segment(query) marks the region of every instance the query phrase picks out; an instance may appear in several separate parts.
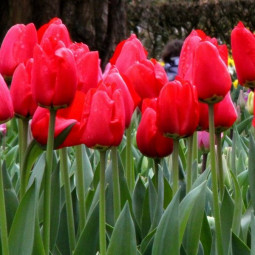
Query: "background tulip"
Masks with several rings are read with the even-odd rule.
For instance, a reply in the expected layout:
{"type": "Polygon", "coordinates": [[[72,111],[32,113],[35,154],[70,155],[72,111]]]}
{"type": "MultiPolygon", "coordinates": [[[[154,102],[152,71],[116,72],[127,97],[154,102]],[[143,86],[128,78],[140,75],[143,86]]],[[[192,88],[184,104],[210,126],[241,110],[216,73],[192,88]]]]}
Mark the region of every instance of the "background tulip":
{"type": "Polygon", "coordinates": [[[142,117],[139,125],[137,131],[136,139],[139,150],[146,156],[154,158],[159,158],[164,157],[172,153],[173,149],[173,143],[172,139],[164,136],[163,135],[159,130],[156,123],[157,121],[157,114],[155,110],[151,108],[147,107],[142,115],[142,117]]]}
{"type": "Polygon", "coordinates": [[[120,144],[125,128],[125,115],[124,102],[120,90],[111,91],[111,90],[106,88],[106,87],[102,82],[97,89],[90,89],[86,96],[83,121],[84,129],[83,137],[82,138],[84,142],[88,147],[99,148],[106,148],[112,146],[117,146],[120,144]]]}
{"type": "Polygon", "coordinates": [[[61,107],[65,107],[71,104],[74,97],[77,84],[77,72],[76,65],[73,54],[69,48],[61,47],[62,45],[60,41],[59,43],[60,48],[55,51],[51,48],[52,44],[47,46],[46,50],[39,45],[36,46],[34,52],[34,62],[32,70],[32,92],[34,97],[36,101],[40,106],[47,107],[51,107],[53,106],[57,108],[61,107]]]}
{"type": "Polygon", "coordinates": [[[12,80],[10,91],[13,103],[14,111],[16,115],[26,118],[33,116],[35,109],[36,111],[37,105],[32,95],[31,84],[31,74],[33,62],[33,59],[29,59],[26,63],[21,63],[15,70],[12,80]]]}
{"type": "Polygon", "coordinates": [[[6,122],[13,117],[14,114],[12,101],[9,90],[6,83],[1,74],[0,75],[0,122],[6,122]]]}
{"type": "Polygon", "coordinates": [[[167,83],[162,89],[159,95],[158,102],[158,125],[160,130],[167,136],[176,138],[184,137],[192,135],[197,127],[199,118],[199,112],[197,95],[196,88],[187,81],[177,77],[177,80],[167,83]]]}
{"type": "Polygon", "coordinates": [[[21,24],[17,24],[11,27],[6,34],[3,41],[1,45],[0,54],[0,72],[2,75],[11,76],[18,64],[24,62],[33,56],[33,49],[37,42],[37,34],[36,29],[33,23],[27,25],[21,24]]]}
{"type": "Polygon", "coordinates": [[[255,84],[255,38],[254,34],[245,27],[242,22],[239,22],[237,26],[233,30],[231,34],[231,43],[232,53],[235,64],[237,76],[238,80],[241,85],[254,88],[255,84]]]}

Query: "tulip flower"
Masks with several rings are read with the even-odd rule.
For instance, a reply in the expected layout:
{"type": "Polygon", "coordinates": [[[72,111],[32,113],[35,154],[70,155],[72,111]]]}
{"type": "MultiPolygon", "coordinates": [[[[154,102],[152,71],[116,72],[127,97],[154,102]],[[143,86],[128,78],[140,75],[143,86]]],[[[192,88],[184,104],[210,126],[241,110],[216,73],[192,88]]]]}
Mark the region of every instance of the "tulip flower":
{"type": "Polygon", "coordinates": [[[232,53],[235,64],[237,76],[238,80],[240,84],[247,87],[254,88],[255,86],[255,37],[253,33],[244,26],[242,22],[239,22],[237,26],[233,30],[231,34],[231,43],[232,53]]]}
{"type": "Polygon", "coordinates": [[[246,104],[246,108],[249,113],[252,114],[254,113],[254,92],[250,91],[248,95],[247,103],[246,104]]]}
{"type": "Polygon", "coordinates": [[[3,40],[0,51],[0,72],[2,75],[11,76],[18,64],[24,62],[33,56],[33,49],[37,42],[37,34],[36,29],[33,23],[27,25],[21,24],[17,24],[11,27],[6,34],[3,40]]]}
{"type": "Polygon", "coordinates": [[[49,40],[52,45],[57,45],[59,41],[62,41],[64,43],[65,47],[68,47],[71,43],[71,39],[67,27],[63,24],[61,19],[56,18],[56,19],[51,20],[45,27],[44,26],[40,32],[39,30],[40,41],[40,45],[44,48],[46,43],[47,45],[49,40]]]}
{"type": "Polygon", "coordinates": [[[0,73],[0,75],[0,113],[0,123],[2,123],[6,122],[13,117],[14,114],[12,101],[10,93],[6,83],[4,79],[0,73]]]}
{"type": "Polygon", "coordinates": [[[123,97],[122,97],[120,89],[113,91],[107,88],[102,81],[97,89],[92,89],[87,93],[85,101],[84,116],[84,131],[82,139],[87,146],[91,148],[107,148],[113,146],[118,146],[122,139],[125,128],[125,113],[123,97]]]}
{"type": "Polygon", "coordinates": [[[151,98],[156,97],[158,96],[161,89],[168,81],[168,79],[165,71],[163,67],[154,59],[150,60],[145,59],[132,65],[125,73],[133,85],[134,88],[141,98],[151,98]]]}
{"type": "Polygon", "coordinates": [[[205,131],[199,131],[198,134],[198,148],[204,152],[204,153],[208,153],[210,149],[210,145],[209,132],[205,131]]]}
{"type": "Polygon", "coordinates": [[[184,80],[179,77],[174,81],[168,82],[162,89],[159,95],[158,102],[158,124],[159,128],[165,135],[173,138],[177,138],[186,137],[192,135],[196,129],[198,124],[199,116],[199,112],[197,94],[196,88],[187,81],[184,80]]]}
{"type": "Polygon", "coordinates": [[[11,85],[10,91],[13,103],[14,111],[17,116],[20,116],[26,118],[32,117],[37,107],[37,105],[32,95],[31,84],[31,74],[33,62],[33,59],[29,59],[26,63],[22,63],[18,65],[14,72],[11,85]]]}
{"type": "Polygon", "coordinates": [[[32,84],[31,82],[33,96],[38,104],[43,107],[51,107],[58,108],[65,107],[71,104],[75,94],[77,83],[77,72],[75,60],[73,54],[71,50],[64,47],[63,48],[63,44],[60,40],[57,45],[55,43],[51,44],[48,40],[48,44],[44,43],[44,48],[39,45],[35,46],[34,53],[34,61],[32,71],[32,84]]]}
{"type": "Polygon", "coordinates": [[[103,79],[105,85],[113,90],[115,90],[119,89],[123,99],[125,108],[124,107],[125,113],[125,127],[127,128],[130,124],[133,112],[135,108],[135,105],[132,97],[127,85],[126,84],[124,80],[121,76],[117,68],[112,67],[110,71],[108,73],[103,79]]]}
{"type": "MultiPolygon", "coordinates": [[[[55,127],[54,136],[56,138],[67,128],[71,125],[73,125],[70,131],[64,141],[60,144],[58,148],[60,148],[82,144],[81,138],[82,134],[81,124],[83,113],[83,109],[85,101],[85,95],[82,91],[77,91],[74,99],[72,103],[68,108],[60,109],[57,111],[55,127]]],[[[42,145],[46,145],[48,137],[49,117],[50,115],[49,110],[41,107],[38,107],[36,110],[31,123],[31,129],[33,137],[42,145]]]]}
{"type": "Polygon", "coordinates": [[[87,45],[82,43],[72,43],[69,47],[73,53],[77,67],[77,76],[78,80],[77,89],[83,91],[85,94],[91,88],[96,88],[98,84],[98,83],[102,78],[102,72],[100,66],[100,62],[99,55],[97,51],[90,51],[87,45]]]}
{"type": "Polygon", "coordinates": [[[125,74],[129,67],[133,64],[137,62],[139,62],[146,59],[148,53],[147,52],[140,41],[136,36],[135,34],[132,34],[129,38],[119,43],[116,48],[112,58],[111,57],[110,62],[112,65],[116,65],[116,66],[121,73],[125,74]]]}
{"type": "MultiPolygon", "coordinates": [[[[222,131],[226,130],[232,126],[236,120],[238,116],[236,109],[233,103],[229,92],[221,102],[214,104],[214,114],[215,132],[218,133],[222,132],[222,131]]],[[[203,130],[208,130],[209,128],[208,115],[208,105],[204,103],[199,103],[200,116],[199,125],[200,129],[203,130]]]]}
{"type": "Polygon", "coordinates": [[[149,107],[147,107],[143,114],[139,125],[137,131],[136,139],[139,150],[146,156],[154,158],[159,158],[164,157],[171,154],[173,150],[173,143],[172,139],[164,136],[163,135],[159,130],[156,123],[157,121],[157,114],[155,110],[149,107]]]}
{"type": "Polygon", "coordinates": [[[231,79],[230,75],[228,71],[227,63],[228,59],[228,54],[226,45],[218,45],[218,44],[215,38],[211,38],[207,36],[200,30],[195,30],[197,31],[192,31],[190,35],[185,39],[183,47],[181,52],[179,65],[178,72],[181,77],[188,80],[197,87],[198,95],[199,100],[204,102],[211,103],[215,103],[221,101],[230,89],[231,87],[231,79]]]}

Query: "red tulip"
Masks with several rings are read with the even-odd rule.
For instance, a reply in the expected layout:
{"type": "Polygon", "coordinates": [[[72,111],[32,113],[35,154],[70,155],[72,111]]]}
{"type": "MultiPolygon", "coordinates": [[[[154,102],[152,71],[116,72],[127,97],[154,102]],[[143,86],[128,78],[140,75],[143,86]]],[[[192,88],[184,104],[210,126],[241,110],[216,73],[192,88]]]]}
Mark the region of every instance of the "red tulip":
{"type": "Polygon", "coordinates": [[[109,89],[101,82],[97,89],[92,89],[87,93],[86,98],[84,112],[84,131],[82,139],[87,147],[94,148],[106,148],[112,146],[118,146],[122,139],[125,128],[125,114],[123,98],[119,89],[113,91],[109,89]]]}
{"type": "Polygon", "coordinates": [[[137,61],[139,62],[147,58],[147,52],[140,41],[136,36],[135,34],[132,34],[129,38],[119,43],[116,48],[113,56],[110,60],[111,65],[116,65],[119,71],[124,74],[132,64],[136,63],[137,61]]]}
{"type": "Polygon", "coordinates": [[[1,46],[0,55],[0,73],[3,75],[11,76],[18,64],[24,62],[33,56],[33,49],[37,42],[37,34],[36,29],[33,23],[27,25],[21,24],[17,24],[11,27],[8,31],[4,38],[1,46]]]}
{"type": "Polygon", "coordinates": [[[26,118],[32,117],[37,107],[37,105],[33,97],[32,98],[31,81],[31,73],[32,69],[33,59],[29,59],[26,63],[27,64],[21,63],[15,70],[12,80],[10,91],[12,99],[15,114],[26,118]]]}
{"type": "MultiPolygon", "coordinates": [[[[229,92],[221,102],[214,104],[214,119],[215,129],[216,133],[218,133],[226,130],[232,126],[236,120],[238,116],[238,115],[233,103],[229,92]]],[[[208,112],[208,105],[203,103],[199,103],[200,114],[199,127],[202,130],[207,130],[209,129],[208,112]]]]}
{"type": "Polygon", "coordinates": [[[13,117],[14,114],[12,101],[9,90],[6,83],[1,74],[0,75],[0,123],[6,122],[13,117]]]}
{"type": "Polygon", "coordinates": [[[132,83],[134,88],[141,98],[151,98],[156,97],[158,96],[161,89],[168,80],[166,73],[163,67],[154,59],[150,60],[145,59],[132,65],[125,73],[132,83]]]}
{"type": "Polygon", "coordinates": [[[178,72],[181,77],[188,79],[191,83],[197,87],[198,95],[199,100],[209,103],[214,103],[218,102],[223,99],[231,87],[231,78],[227,66],[227,49],[226,45],[218,45],[218,44],[215,38],[211,38],[207,36],[201,31],[194,31],[186,38],[181,52],[178,72]]]}
{"type": "Polygon", "coordinates": [[[44,48],[39,45],[36,46],[34,50],[34,62],[32,70],[32,92],[34,97],[36,101],[40,106],[47,107],[57,107],[55,108],[65,107],[71,104],[75,94],[77,82],[77,72],[75,60],[73,54],[71,50],[64,47],[61,41],[58,42],[58,45],[52,44],[48,40],[48,44],[44,44],[44,48]]]}
{"type": "Polygon", "coordinates": [[[56,18],[56,19],[51,20],[42,30],[45,30],[40,32],[39,33],[41,37],[40,44],[44,49],[45,45],[46,44],[47,44],[50,42],[51,45],[57,45],[59,41],[62,41],[63,42],[65,47],[68,47],[71,43],[71,39],[67,27],[63,24],[61,19],[56,18]]]}
{"type": "Polygon", "coordinates": [[[124,102],[125,118],[125,127],[127,128],[130,124],[133,112],[135,108],[134,102],[131,95],[129,90],[125,82],[118,71],[118,69],[113,67],[111,69],[106,76],[104,76],[103,80],[105,85],[110,88],[111,88],[112,91],[119,89],[122,96],[124,102]]]}
{"type": "Polygon", "coordinates": [[[252,32],[245,28],[242,22],[239,22],[237,26],[233,30],[231,34],[231,44],[233,57],[235,64],[236,71],[238,80],[241,85],[253,88],[255,87],[255,36],[252,32]]]}
{"type": "Polygon", "coordinates": [[[167,83],[162,89],[159,95],[158,102],[158,127],[166,136],[174,138],[179,138],[189,136],[193,134],[197,127],[199,118],[199,112],[197,94],[196,88],[187,81],[183,80],[178,76],[175,80],[167,83]]]}
{"type": "Polygon", "coordinates": [[[139,125],[137,131],[136,139],[138,148],[144,155],[149,157],[156,158],[164,157],[172,153],[173,149],[173,140],[170,138],[163,136],[163,133],[160,132],[157,126],[157,115],[155,110],[149,107],[147,107],[142,115],[142,117],[139,125]]]}
{"type": "Polygon", "coordinates": [[[77,89],[83,91],[85,94],[91,88],[96,88],[100,79],[102,79],[102,72],[100,66],[100,62],[99,55],[97,51],[89,51],[89,50],[88,46],[82,43],[74,43],[69,46],[74,55],[77,67],[77,75],[78,80],[77,89]]]}
{"type": "MultiPolygon", "coordinates": [[[[77,91],[74,99],[72,103],[69,107],[63,109],[59,109],[57,112],[56,119],[54,136],[55,138],[69,126],[74,124],[70,132],[64,141],[59,147],[64,147],[78,145],[82,143],[81,136],[82,138],[82,132],[81,123],[83,114],[83,110],[85,101],[85,95],[82,91],[77,91]]],[[[49,114],[50,116],[49,110],[44,108],[38,107],[32,119],[31,126],[32,133],[34,138],[42,145],[46,145],[47,141],[49,121],[49,114]]]]}
{"type": "Polygon", "coordinates": [[[142,115],[148,107],[154,109],[156,112],[157,110],[158,98],[145,98],[143,101],[141,109],[142,115]]]}

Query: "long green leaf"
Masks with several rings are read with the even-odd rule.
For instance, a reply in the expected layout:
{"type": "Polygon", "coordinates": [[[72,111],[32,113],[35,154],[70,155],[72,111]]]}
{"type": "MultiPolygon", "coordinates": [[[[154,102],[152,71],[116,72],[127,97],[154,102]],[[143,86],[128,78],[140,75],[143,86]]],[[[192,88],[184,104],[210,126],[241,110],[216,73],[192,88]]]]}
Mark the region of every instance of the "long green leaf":
{"type": "Polygon", "coordinates": [[[129,206],[128,202],[127,202],[119,216],[119,217],[114,228],[110,241],[107,251],[107,255],[114,255],[118,254],[125,255],[132,255],[136,254],[136,236],[134,224],[130,213],[129,206]]]}
{"type": "Polygon", "coordinates": [[[35,218],[36,206],[36,194],[35,190],[36,188],[35,182],[25,194],[18,208],[13,221],[11,228],[9,237],[9,241],[10,255],[28,255],[32,254],[34,241],[35,218]]]}
{"type": "Polygon", "coordinates": [[[254,211],[255,209],[255,156],[254,158],[255,152],[255,143],[254,139],[252,135],[250,135],[250,139],[249,156],[248,167],[249,179],[250,191],[251,201],[254,211]]]}

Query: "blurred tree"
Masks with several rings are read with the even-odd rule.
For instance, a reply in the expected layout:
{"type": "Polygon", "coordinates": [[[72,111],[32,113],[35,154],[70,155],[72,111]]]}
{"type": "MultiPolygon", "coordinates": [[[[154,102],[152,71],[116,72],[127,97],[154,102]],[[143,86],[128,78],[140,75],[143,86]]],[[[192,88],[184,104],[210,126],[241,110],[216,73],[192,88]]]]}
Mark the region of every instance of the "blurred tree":
{"type": "Polygon", "coordinates": [[[22,23],[26,24],[32,22],[36,25],[37,28],[46,23],[52,18],[57,16],[62,19],[63,23],[67,26],[74,41],[87,43],[91,50],[98,50],[102,61],[102,66],[105,66],[112,54],[115,48],[116,44],[127,36],[126,23],[126,0],[42,0],[38,1],[32,0],[1,0],[0,7],[1,16],[0,17],[0,37],[1,41],[9,28],[13,25],[18,23],[22,23]]]}

